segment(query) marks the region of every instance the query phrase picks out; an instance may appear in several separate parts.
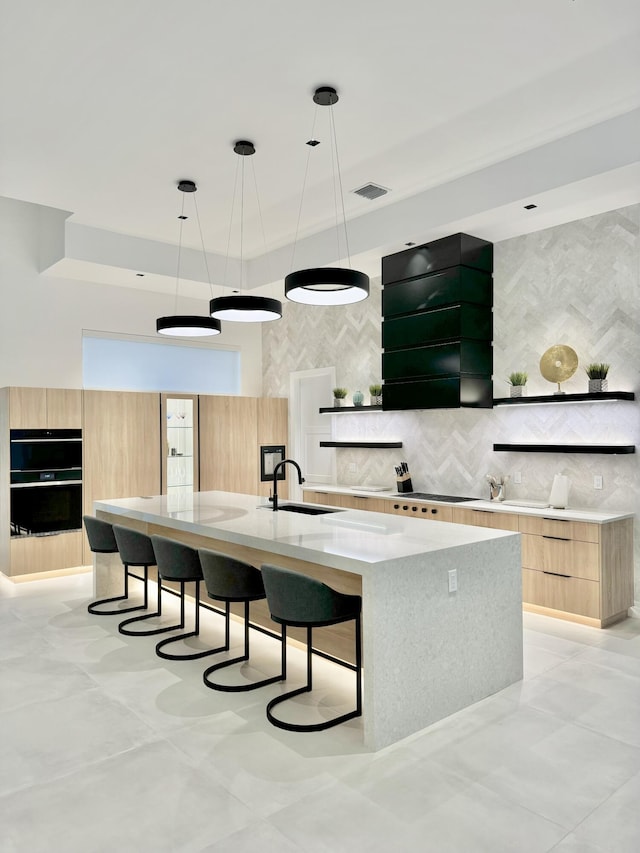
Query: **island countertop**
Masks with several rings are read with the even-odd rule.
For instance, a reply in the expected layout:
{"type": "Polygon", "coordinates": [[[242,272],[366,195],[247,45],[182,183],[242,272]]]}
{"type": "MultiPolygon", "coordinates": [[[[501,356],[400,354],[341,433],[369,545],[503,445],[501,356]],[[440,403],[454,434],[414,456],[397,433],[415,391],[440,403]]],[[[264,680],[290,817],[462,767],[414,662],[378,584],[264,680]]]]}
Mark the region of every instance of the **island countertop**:
{"type": "Polygon", "coordinates": [[[511,532],[435,522],[426,525],[418,519],[392,516],[360,510],[335,510],[322,515],[306,515],[280,510],[274,513],[269,505],[261,505],[265,498],[235,493],[211,491],[177,496],[154,496],[96,501],[95,510],[126,516],[172,529],[213,537],[219,540],[306,560],[330,567],[365,574],[367,567],[473,544],[515,535],[511,532]]]}

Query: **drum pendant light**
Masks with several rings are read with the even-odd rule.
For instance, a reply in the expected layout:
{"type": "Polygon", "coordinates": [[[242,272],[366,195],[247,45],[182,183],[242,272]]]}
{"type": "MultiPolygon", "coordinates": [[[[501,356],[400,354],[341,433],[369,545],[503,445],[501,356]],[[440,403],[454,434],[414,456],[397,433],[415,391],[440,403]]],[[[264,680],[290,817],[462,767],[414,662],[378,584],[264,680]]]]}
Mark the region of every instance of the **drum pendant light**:
{"type": "MultiPolygon", "coordinates": [[[[333,112],[333,105],[340,99],[334,87],[322,86],[315,91],[313,98],[316,105],[329,107],[329,122],[332,151],[336,228],[338,244],[338,255],[340,255],[340,234],[338,224],[338,188],[342,210],[342,223],[346,252],[349,268],[332,267],[307,269],[293,272],[285,277],[285,295],[288,300],[310,305],[344,305],[358,302],[367,298],[369,294],[369,278],[366,274],[350,268],[350,259],[346,219],[333,112]]],[[[296,240],[294,244],[294,256],[298,233],[296,228],[296,240]]],[[[307,171],[311,149],[311,145],[307,161],[307,171]]],[[[301,197],[304,197],[304,183],[301,197]]]]}
{"type": "MultiPolygon", "coordinates": [[[[156,333],[167,336],[182,337],[213,336],[221,333],[221,325],[219,321],[208,316],[188,315],[180,315],[176,314],[158,318],[156,322],[156,333]]],[[[195,182],[188,180],[181,180],[178,184],[178,189],[183,193],[180,218],[176,281],[175,308],[177,312],[183,225],[188,217],[184,214],[185,200],[186,193],[194,193],[198,190],[195,182]]],[[[193,199],[207,274],[211,286],[206,255],[203,242],[198,210],[194,194],[193,199]]]]}
{"type": "MultiPolygon", "coordinates": [[[[210,314],[213,319],[235,322],[263,322],[280,319],[282,315],[282,305],[280,301],[272,298],[248,295],[236,294],[214,298],[210,301],[210,314]]],[[[243,260],[244,214],[244,198],[245,158],[254,154],[256,149],[252,141],[240,140],[234,144],[234,152],[241,157],[241,182],[240,199],[241,203],[240,224],[240,269],[242,278],[243,260]]],[[[233,205],[229,230],[229,237],[231,234],[233,212],[233,205]]],[[[256,183],[256,194],[259,211],[260,207],[256,183]]]]}

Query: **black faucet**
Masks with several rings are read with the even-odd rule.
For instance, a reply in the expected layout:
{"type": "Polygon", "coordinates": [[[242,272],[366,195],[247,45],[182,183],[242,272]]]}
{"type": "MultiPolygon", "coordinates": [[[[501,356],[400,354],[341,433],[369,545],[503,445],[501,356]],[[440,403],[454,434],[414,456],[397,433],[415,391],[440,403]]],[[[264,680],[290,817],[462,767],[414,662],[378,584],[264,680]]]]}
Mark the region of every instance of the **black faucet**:
{"type": "Polygon", "coordinates": [[[273,511],[278,511],[278,498],[277,485],[278,481],[277,476],[280,469],[288,463],[292,464],[297,469],[299,484],[302,485],[305,481],[298,463],[291,459],[283,459],[274,466],[273,473],[274,481],[273,494],[270,500],[273,505],[273,511]]]}

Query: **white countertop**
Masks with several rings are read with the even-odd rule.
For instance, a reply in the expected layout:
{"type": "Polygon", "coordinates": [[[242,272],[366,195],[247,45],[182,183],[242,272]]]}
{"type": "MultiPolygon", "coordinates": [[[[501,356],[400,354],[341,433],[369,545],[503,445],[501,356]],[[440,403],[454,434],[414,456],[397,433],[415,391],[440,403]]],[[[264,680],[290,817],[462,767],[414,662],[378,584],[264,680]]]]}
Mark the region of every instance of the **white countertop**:
{"type": "Polygon", "coordinates": [[[583,509],[570,507],[565,509],[548,508],[536,508],[500,502],[477,499],[452,503],[432,500],[426,501],[398,493],[392,490],[384,491],[369,491],[364,487],[360,488],[338,485],[315,484],[305,483],[303,488],[309,491],[344,494],[363,497],[379,498],[395,502],[405,502],[413,504],[427,503],[442,506],[458,507],[495,512],[500,512],[562,520],[582,521],[590,523],[603,524],[627,518],[635,517],[634,512],[604,512],[587,508],[583,509]]]}
{"type": "Polygon", "coordinates": [[[265,498],[233,493],[212,491],[176,496],[157,496],[95,501],[95,509],[206,536],[365,575],[369,567],[398,561],[398,565],[406,558],[514,535],[509,532],[433,521],[427,525],[419,519],[358,510],[343,510],[315,516],[282,511],[273,512],[270,506],[260,506],[265,498]]]}

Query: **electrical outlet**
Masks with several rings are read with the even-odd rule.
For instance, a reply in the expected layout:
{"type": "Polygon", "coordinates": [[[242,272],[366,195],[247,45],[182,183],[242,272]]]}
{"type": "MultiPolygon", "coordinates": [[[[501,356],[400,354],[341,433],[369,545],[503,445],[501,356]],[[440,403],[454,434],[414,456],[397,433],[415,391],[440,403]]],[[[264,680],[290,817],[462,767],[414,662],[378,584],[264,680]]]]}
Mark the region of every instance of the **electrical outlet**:
{"type": "Polygon", "coordinates": [[[603,488],[603,477],[600,475],[594,475],[593,481],[593,485],[594,489],[598,490],[602,490],[603,488]]]}
{"type": "Polygon", "coordinates": [[[514,484],[521,484],[522,482],[522,473],[519,471],[515,472],[514,473],[513,480],[514,484]]]}
{"type": "Polygon", "coordinates": [[[456,592],[458,587],[457,582],[457,569],[453,569],[448,571],[448,586],[449,592],[456,592]]]}
{"type": "Polygon", "coordinates": [[[353,462],[348,464],[348,469],[349,473],[357,473],[357,464],[353,462]]]}

